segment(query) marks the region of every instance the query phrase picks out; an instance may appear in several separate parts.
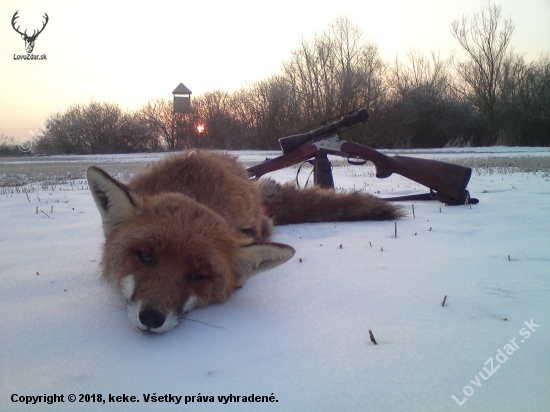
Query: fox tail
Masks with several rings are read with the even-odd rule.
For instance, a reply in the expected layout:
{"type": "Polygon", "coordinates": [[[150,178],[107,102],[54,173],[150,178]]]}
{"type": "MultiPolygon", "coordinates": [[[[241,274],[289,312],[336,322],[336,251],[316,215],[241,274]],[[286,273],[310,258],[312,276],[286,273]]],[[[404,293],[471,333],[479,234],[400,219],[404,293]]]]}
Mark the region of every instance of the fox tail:
{"type": "Polygon", "coordinates": [[[275,225],[328,221],[391,220],[403,217],[405,214],[400,207],[389,203],[369,194],[353,191],[347,192],[321,188],[317,186],[298,189],[293,183],[280,184],[270,179],[262,179],[259,184],[266,212],[273,220],[275,225]]]}

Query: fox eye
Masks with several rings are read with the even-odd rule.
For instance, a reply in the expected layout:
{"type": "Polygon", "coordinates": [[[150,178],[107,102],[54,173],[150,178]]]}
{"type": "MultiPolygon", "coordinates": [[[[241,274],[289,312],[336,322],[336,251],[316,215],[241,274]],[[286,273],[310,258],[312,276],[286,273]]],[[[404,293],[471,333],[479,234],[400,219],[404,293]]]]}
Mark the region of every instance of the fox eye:
{"type": "Polygon", "coordinates": [[[136,254],[138,258],[142,263],[146,264],[151,265],[155,263],[155,261],[154,257],[150,254],[146,252],[140,251],[136,251],[136,254]]]}
{"type": "Polygon", "coordinates": [[[207,277],[202,275],[198,273],[192,273],[188,275],[189,279],[193,281],[202,281],[206,279],[207,277]]]}

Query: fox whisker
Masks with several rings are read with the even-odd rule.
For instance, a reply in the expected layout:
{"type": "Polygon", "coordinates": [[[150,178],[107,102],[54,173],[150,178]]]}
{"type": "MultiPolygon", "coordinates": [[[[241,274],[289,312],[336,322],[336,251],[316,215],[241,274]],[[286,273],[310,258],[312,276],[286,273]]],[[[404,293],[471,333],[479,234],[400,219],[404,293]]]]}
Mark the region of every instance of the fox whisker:
{"type": "Polygon", "coordinates": [[[126,306],[120,305],[110,304],[106,305],[111,308],[115,309],[115,311],[126,312],[127,310],[126,306]]]}
{"type": "Polygon", "coordinates": [[[199,323],[216,328],[225,329],[225,330],[229,330],[228,328],[221,326],[215,325],[205,322],[193,319],[187,318],[181,318],[179,321],[179,323],[183,323],[185,321],[191,321],[199,323]]]}

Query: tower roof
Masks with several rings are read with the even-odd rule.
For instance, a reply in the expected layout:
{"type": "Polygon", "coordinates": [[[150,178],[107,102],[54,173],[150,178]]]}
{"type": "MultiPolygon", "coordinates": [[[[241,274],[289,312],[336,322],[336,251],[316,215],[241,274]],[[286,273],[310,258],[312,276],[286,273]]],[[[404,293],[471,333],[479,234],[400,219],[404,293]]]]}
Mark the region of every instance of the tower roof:
{"type": "Polygon", "coordinates": [[[192,92],[182,83],[180,83],[172,93],[173,94],[191,94],[192,92]]]}

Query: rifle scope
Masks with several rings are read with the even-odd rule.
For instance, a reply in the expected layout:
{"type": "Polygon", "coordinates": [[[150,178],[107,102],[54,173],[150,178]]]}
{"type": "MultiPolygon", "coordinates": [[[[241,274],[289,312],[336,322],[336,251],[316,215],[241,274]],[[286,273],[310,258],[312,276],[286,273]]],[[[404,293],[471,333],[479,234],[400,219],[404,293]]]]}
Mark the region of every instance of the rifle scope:
{"type": "Polygon", "coordinates": [[[306,133],[288,136],[279,139],[279,143],[284,154],[286,154],[310,142],[316,141],[339,132],[343,128],[348,128],[354,125],[366,122],[369,117],[368,112],[365,108],[361,108],[342,117],[342,119],[306,133]]]}

